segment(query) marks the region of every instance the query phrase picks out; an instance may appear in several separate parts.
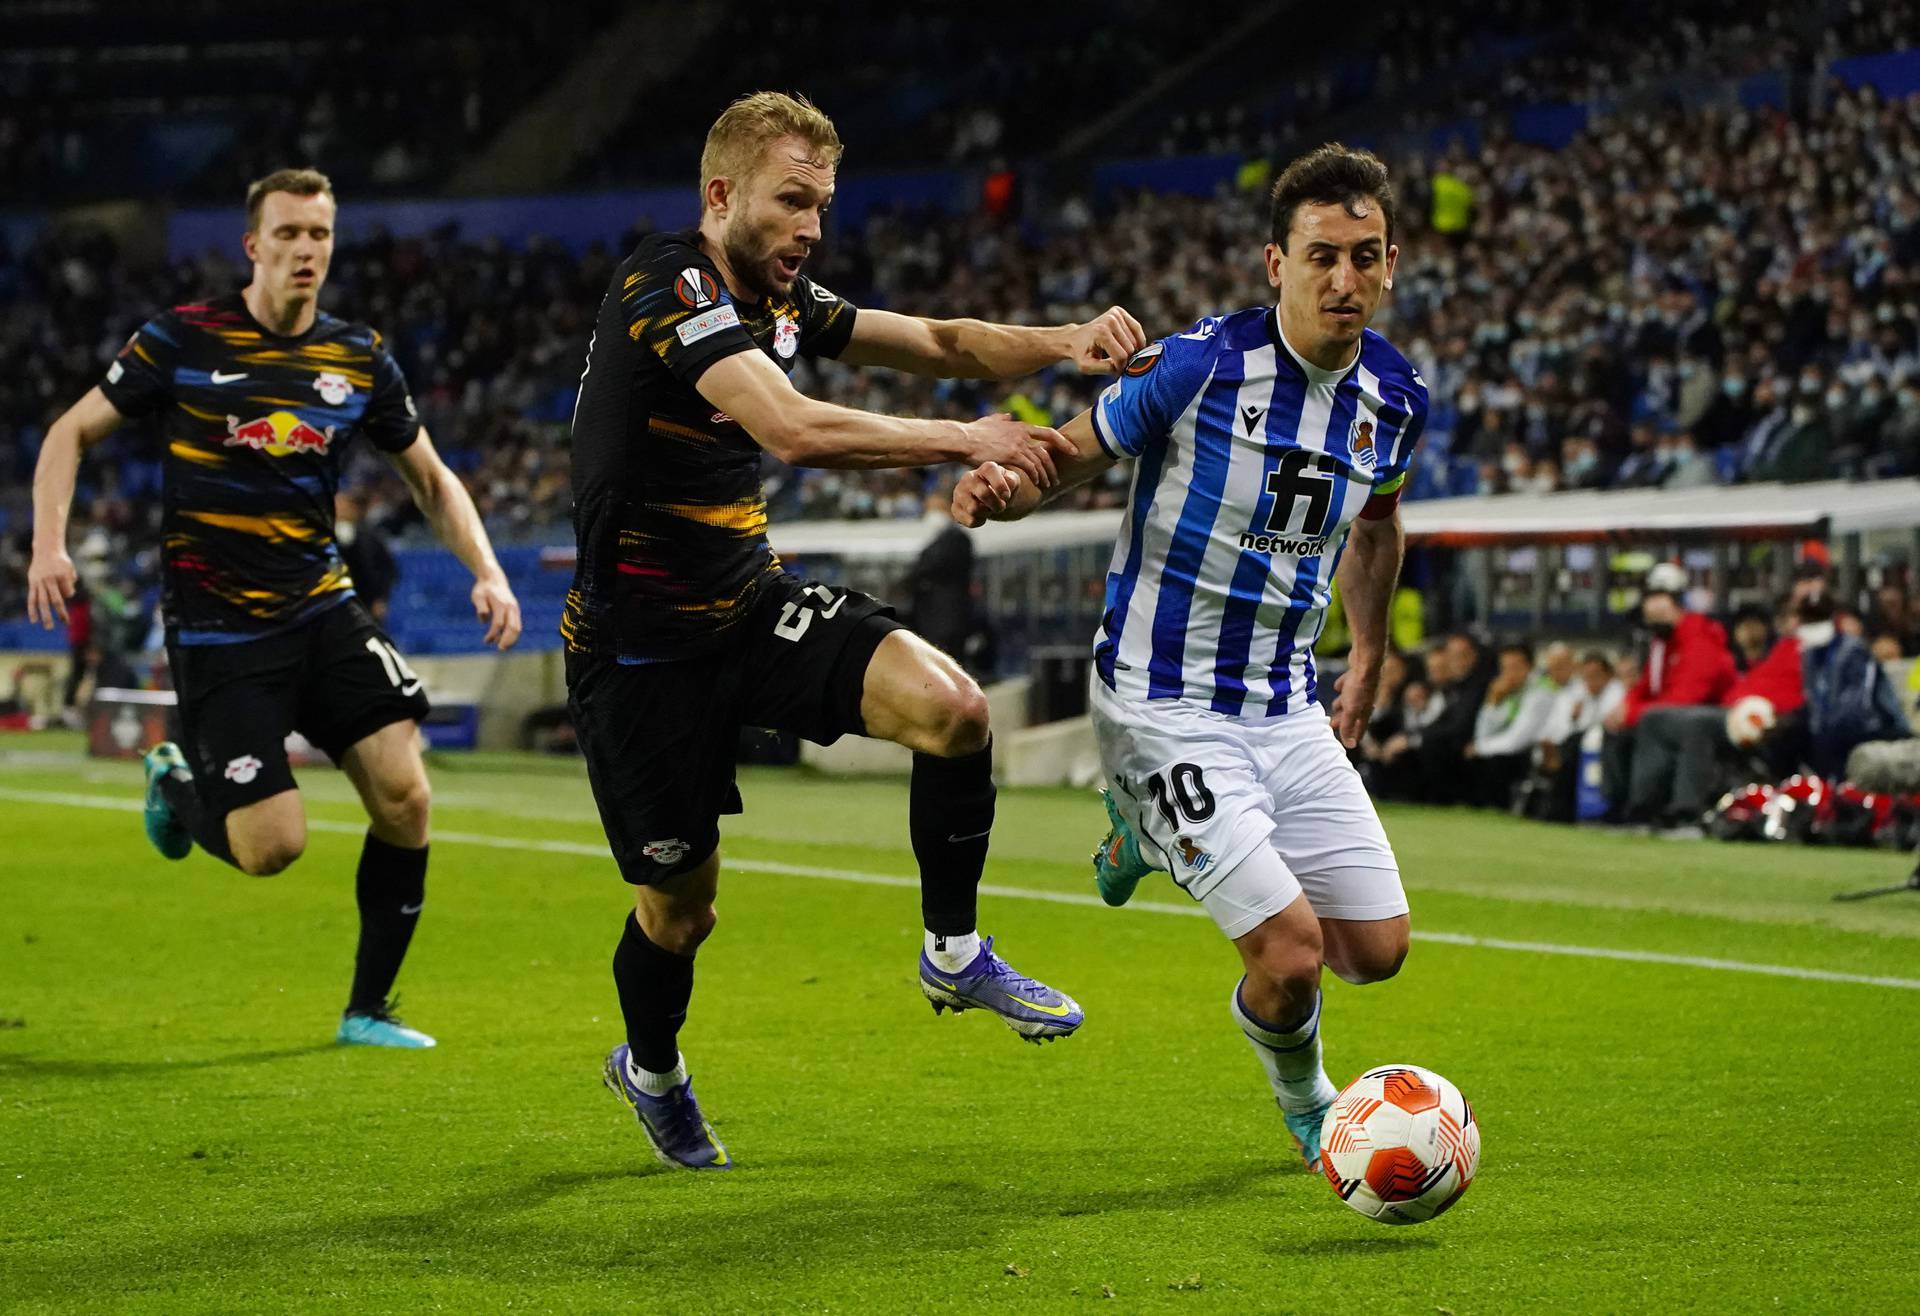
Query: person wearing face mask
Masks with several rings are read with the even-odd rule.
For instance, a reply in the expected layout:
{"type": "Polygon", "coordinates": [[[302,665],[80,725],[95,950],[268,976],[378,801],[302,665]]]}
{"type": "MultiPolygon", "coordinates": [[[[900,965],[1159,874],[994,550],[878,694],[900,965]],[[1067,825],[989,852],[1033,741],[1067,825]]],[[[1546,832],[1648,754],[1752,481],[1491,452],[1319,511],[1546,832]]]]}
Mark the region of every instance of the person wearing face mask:
{"type": "Polygon", "coordinates": [[[1720,381],[1718,393],[1713,397],[1693,428],[1702,447],[1717,448],[1739,441],[1753,425],[1755,416],[1747,379],[1744,374],[1730,373],[1720,381]]]}
{"type": "Polygon", "coordinates": [[[1920,474],[1920,378],[1909,378],[1900,387],[1894,400],[1894,405],[1882,427],[1879,446],[1880,452],[1873,461],[1872,474],[1882,477],[1920,474]]]}
{"type": "Polygon", "coordinates": [[[1857,746],[1868,741],[1903,738],[1911,734],[1898,692],[1862,640],[1836,626],[1833,596],[1823,589],[1808,594],[1799,604],[1795,634],[1799,649],[1807,707],[1808,763],[1815,773],[1832,781],[1844,776],[1848,754],[1857,746]]]}
{"type": "Polygon", "coordinates": [[[1833,433],[1828,416],[1820,406],[1821,398],[1817,385],[1811,392],[1806,386],[1809,380],[1803,376],[1801,388],[1788,408],[1786,424],[1776,429],[1770,442],[1755,455],[1747,477],[1755,481],[1804,482],[1831,478],[1833,474],[1833,433]]]}
{"type": "Polygon", "coordinates": [[[1685,586],[1685,572],[1673,563],[1659,563],[1649,572],[1641,608],[1643,622],[1651,637],[1641,674],[1618,709],[1607,717],[1609,778],[1615,785],[1615,803],[1626,822],[1647,823],[1661,821],[1662,802],[1671,792],[1672,760],[1656,748],[1642,755],[1648,738],[1640,733],[1643,720],[1655,709],[1716,704],[1735,680],[1735,667],[1724,628],[1714,619],[1684,610],[1679,597],[1685,586]]]}

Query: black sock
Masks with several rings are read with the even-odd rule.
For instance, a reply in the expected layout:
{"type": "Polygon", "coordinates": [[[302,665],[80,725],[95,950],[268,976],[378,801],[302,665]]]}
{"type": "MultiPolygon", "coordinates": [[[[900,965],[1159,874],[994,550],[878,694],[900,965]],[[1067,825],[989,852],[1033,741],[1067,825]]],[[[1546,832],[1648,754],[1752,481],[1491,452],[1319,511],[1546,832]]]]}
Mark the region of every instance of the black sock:
{"type": "Polygon", "coordinates": [[[422,908],[429,846],[411,849],[387,843],[369,832],[366,836],[356,878],[356,893],[361,922],[348,1014],[374,1013],[383,1009],[409,945],[422,908]]]}
{"type": "Polygon", "coordinates": [[[215,815],[205,804],[194,781],[175,772],[169,772],[160,779],[159,789],[168,807],[187,828],[195,843],[209,854],[237,868],[229,842],[224,814],[215,815]]]}
{"type": "Polygon", "coordinates": [[[686,1020],[693,983],[694,957],[674,954],[651,941],[632,914],[628,915],[613,960],[613,972],[625,1024],[632,1062],[640,1068],[656,1074],[672,1073],[678,1061],[677,1035],[686,1020]]]}
{"type": "Polygon", "coordinates": [[[911,843],[921,874],[924,928],[937,936],[970,934],[976,930],[978,890],[988,850],[997,794],[992,775],[991,741],[979,751],[959,758],[942,758],[920,753],[913,754],[909,814],[911,843]]]}

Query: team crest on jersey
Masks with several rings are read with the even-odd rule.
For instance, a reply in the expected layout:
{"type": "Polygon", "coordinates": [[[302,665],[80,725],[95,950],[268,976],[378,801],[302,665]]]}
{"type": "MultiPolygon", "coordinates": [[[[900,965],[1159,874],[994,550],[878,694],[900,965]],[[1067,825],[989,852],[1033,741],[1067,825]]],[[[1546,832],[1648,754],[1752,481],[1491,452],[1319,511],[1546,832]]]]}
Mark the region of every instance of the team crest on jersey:
{"type": "Polygon", "coordinates": [[[1177,839],[1177,847],[1183,863],[1195,873],[1203,872],[1214,861],[1214,854],[1201,850],[1195,842],[1188,837],[1182,836],[1177,839]]]}
{"type": "Polygon", "coordinates": [[[642,848],[643,855],[659,864],[671,866],[684,858],[690,847],[688,843],[676,838],[646,843],[642,848]]]}
{"type": "Polygon", "coordinates": [[[1152,369],[1159,361],[1164,351],[1164,343],[1154,342],[1140,349],[1129,357],[1123,368],[1123,373],[1130,377],[1142,376],[1152,369]]]}
{"type": "Polygon", "coordinates": [[[1376,454],[1373,437],[1375,424],[1369,419],[1356,419],[1349,432],[1349,447],[1352,465],[1362,471],[1372,471],[1376,464],[1376,454]]]}
{"type": "Polygon", "coordinates": [[[313,386],[327,404],[331,406],[339,406],[347,400],[353,392],[352,386],[345,376],[336,372],[322,372],[315,380],[313,386]]]}
{"type": "Polygon", "coordinates": [[[797,349],[798,339],[798,327],[796,321],[783,316],[776,320],[773,338],[773,350],[783,360],[791,358],[797,349]]]}
{"type": "Polygon", "coordinates": [[[674,290],[677,297],[686,307],[697,310],[712,306],[717,299],[717,288],[713,277],[706,271],[697,267],[689,267],[681,271],[675,282],[674,290]]]}

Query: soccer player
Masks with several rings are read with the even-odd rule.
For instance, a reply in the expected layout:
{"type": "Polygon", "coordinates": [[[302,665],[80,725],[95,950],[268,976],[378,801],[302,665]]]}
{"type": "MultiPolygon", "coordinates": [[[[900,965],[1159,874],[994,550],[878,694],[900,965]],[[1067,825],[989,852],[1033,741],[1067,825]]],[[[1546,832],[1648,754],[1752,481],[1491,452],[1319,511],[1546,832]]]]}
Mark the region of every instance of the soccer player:
{"type": "Polygon", "coordinates": [[[761,92],[732,103],[710,129],[701,158],[701,214],[697,229],[648,235],[616,270],[600,309],[573,421],[573,481],[578,563],[563,620],[570,706],[601,817],[621,874],[636,890],[612,963],[627,1036],[607,1057],[603,1081],[632,1108],[662,1161],[691,1169],[725,1169],[731,1163],[697,1103],[676,1041],[691,1001],[695,952],[714,927],[720,815],[741,810],[733,759],[741,725],[784,729],[825,745],[848,733],[891,740],[914,750],[908,827],[922,882],[921,988],[936,1010],[986,1009],[1035,1042],[1073,1033],[1083,1016],[1071,998],[1011,969],[976,932],[976,900],[996,804],[986,699],[951,657],[901,627],[877,599],[789,574],[769,547],[759,470],[763,451],[799,467],[878,468],[992,461],[1043,487],[1052,482],[1059,433],[994,415],[970,422],[889,418],[806,398],[787,378],[800,355],[940,376],[1011,378],[1060,362],[1110,374],[1145,337],[1119,308],[1083,325],[1047,328],[924,319],[855,307],[801,273],[832,195],[842,146],[830,119],[803,99],[761,92]]]}
{"type": "Polygon", "coordinates": [[[1265,269],[1278,303],[1205,319],[1136,353],[1092,409],[1063,428],[1076,447],[1050,492],[1005,465],[982,464],[956,486],[952,509],[964,524],[1025,516],[1054,493],[1126,459],[1135,462],[1131,496],[1108,578],[1105,617],[1094,648],[1091,713],[1108,783],[1111,833],[1095,856],[1096,880],[1108,904],[1124,904],[1145,872],[1159,868],[1204,907],[1239,951],[1245,973],[1231,996],[1231,1014],[1262,1062],[1288,1126],[1310,1166],[1318,1160],[1320,1120],[1336,1094],[1321,1064],[1319,985],[1322,963],[1353,984],[1393,977],[1407,952],[1409,917],[1395,858],[1362,782],[1341,748],[1356,746],[1367,726],[1386,649],[1388,611],[1404,548],[1396,504],[1427,413],[1427,389],[1412,365],[1368,325],[1392,279],[1394,198],[1386,170],[1372,154],[1328,144],[1294,161],[1275,183],[1265,269]],[[1329,716],[1319,704],[1312,652],[1337,577],[1352,630],[1352,650],[1329,716]]]}
{"type": "Polygon", "coordinates": [[[301,855],[307,822],[283,742],[296,729],[348,773],[370,817],[355,884],[361,924],[351,991],[337,1036],[344,1043],[430,1048],[435,1040],[395,1019],[388,996],[421,913],[428,856],[429,792],[415,725],[429,708],[420,680],[358,599],[334,538],[334,501],[345,449],[361,433],[394,464],[435,532],[475,575],[471,599],[489,642],[505,650],[520,634],[520,610],[467,491],[438,456],[414,409],[403,375],[375,331],[318,310],[333,251],[336,205],[327,177],[309,168],[276,172],[249,187],[244,245],[253,278],[241,292],[160,312],[131,337],[100,383],[51,425],[36,467],[28,613],[47,627],[64,614],[77,577],[64,540],[81,452],[135,418],[151,418],[166,448],[162,557],[166,634],[183,744],[164,743],[147,752],[146,831],[164,857],[180,860],[195,845],[250,875],[277,874],[301,855]]]}

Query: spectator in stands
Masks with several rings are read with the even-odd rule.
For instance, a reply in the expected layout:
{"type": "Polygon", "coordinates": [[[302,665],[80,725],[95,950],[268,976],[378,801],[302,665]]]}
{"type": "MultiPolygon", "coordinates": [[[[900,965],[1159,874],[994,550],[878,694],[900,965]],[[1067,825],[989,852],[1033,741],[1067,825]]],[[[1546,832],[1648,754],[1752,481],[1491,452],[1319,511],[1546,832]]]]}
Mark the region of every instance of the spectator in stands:
{"type": "Polygon", "coordinates": [[[1764,656],[1730,684],[1716,703],[1650,707],[1641,719],[1635,741],[1628,819],[1665,825],[1673,835],[1697,835],[1708,807],[1730,785],[1725,769],[1739,751],[1752,761],[1742,780],[1757,772],[1766,781],[1777,781],[1799,769],[1806,747],[1803,685],[1797,636],[1789,632],[1775,641],[1764,656]],[[1764,700],[1764,708],[1752,711],[1745,701],[1764,700]]]}
{"type": "Polygon", "coordinates": [[[1799,394],[1789,406],[1786,422],[1771,431],[1767,442],[1753,454],[1746,478],[1757,481],[1804,482],[1830,478],[1833,473],[1833,435],[1827,416],[1821,406],[1819,373],[1812,369],[1803,376],[1799,394]]]}
{"type": "Polygon", "coordinates": [[[1457,803],[1470,796],[1464,770],[1466,755],[1492,674],[1483,648],[1474,637],[1462,631],[1449,636],[1426,655],[1427,687],[1406,729],[1386,744],[1382,758],[1397,789],[1408,797],[1434,803],[1457,803]]]}
{"type": "Polygon", "coordinates": [[[1869,460],[1868,469],[1871,474],[1883,477],[1920,475],[1920,374],[1909,376],[1899,384],[1892,409],[1879,440],[1879,451],[1869,460]]]}
{"type": "Polygon", "coordinates": [[[1896,580],[1887,580],[1874,593],[1874,604],[1868,615],[1865,628],[1870,635],[1892,637],[1896,646],[1896,657],[1920,655],[1920,614],[1910,604],[1906,588],[1896,580]]]}
{"type": "Polygon", "coordinates": [[[1621,817],[1629,823],[1665,822],[1672,793],[1672,756],[1663,749],[1664,738],[1649,745],[1641,724],[1653,710],[1717,704],[1735,678],[1735,664],[1722,626],[1711,618],[1684,610],[1678,594],[1686,582],[1683,570],[1663,562],[1650,571],[1640,613],[1651,639],[1640,677],[1629,690],[1621,706],[1608,717],[1611,796],[1621,817]]]}
{"type": "Polygon", "coordinates": [[[1807,760],[1815,773],[1832,781],[1844,777],[1847,756],[1862,742],[1908,737],[1910,732],[1899,694],[1863,642],[1836,627],[1832,593],[1818,589],[1799,601],[1797,637],[1806,698],[1808,747],[1807,760]]]}
{"type": "Polygon", "coordinates": [[[1539,740],[1537,766],[1541,787],[1538,794],[1542,802],[1532,816],[1568,823],[1574,819],[1578,769],[1583,740],[1590,733],[1603,733],[1604,722],[1624,701],[1627,685],[1615,676],[1612,662],[1604,652],[1591,649],[1580,658],[1578,677],[1567,683],[1555,701],[1539,740]]]}
{"type": "Polygon", "coordinates": [[[1519,640],[1499,645],[1495,674],[1488,685],[1476,718],[1473,737],[1465,750],[1470,800],[1485,807],[1504,809],[1510,806],[1514,789],[1531,771],[1535,749],[1560,693],[1572,677],[1572,651],[1563,643],[1551,644],[1545,652],[1541,672],[1535,673],[1532,646],[1519,640]]]}
{"type": "Polygon", "coordinates": [[[1773,646],[1774,638],[1770,614],[1758,605],[1749,604],[1739,609],[1734,615],[1731,634],[1732,650],[1736,666],[1742,672],[1748,671],[1763,659],[1773,646]]]}

